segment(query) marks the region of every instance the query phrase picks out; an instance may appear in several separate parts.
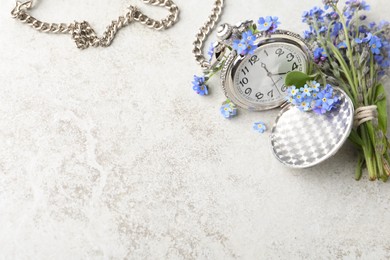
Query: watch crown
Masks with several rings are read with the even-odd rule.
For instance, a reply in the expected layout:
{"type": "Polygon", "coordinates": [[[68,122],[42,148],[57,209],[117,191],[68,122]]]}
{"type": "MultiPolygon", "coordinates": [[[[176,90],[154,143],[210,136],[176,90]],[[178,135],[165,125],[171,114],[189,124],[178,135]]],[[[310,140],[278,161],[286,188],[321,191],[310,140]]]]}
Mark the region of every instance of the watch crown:
{"type": "Polygon", "coordinates": [[[217,29],[217,36],[219,40],[226,40],[231,36],[232,32],[233,29],[231,25],[225,23],[225,24],[220,25],[217,29]]]}

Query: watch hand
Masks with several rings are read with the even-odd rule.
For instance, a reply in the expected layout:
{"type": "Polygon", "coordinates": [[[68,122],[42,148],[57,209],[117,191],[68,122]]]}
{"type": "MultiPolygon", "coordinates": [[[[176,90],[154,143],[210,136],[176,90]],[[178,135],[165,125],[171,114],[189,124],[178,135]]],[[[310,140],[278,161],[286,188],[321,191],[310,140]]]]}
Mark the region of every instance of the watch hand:
{"type": "Polygon", "coordinates": [[[272,72],[272,75],[276,76],[274,75],[278,76],[281,75],[285,75],[291,72],[290,71],[286,72],[273,74],[272,72]]]}
{"type": "Polygon", "coordinates": [[[280,77],[279,80],[278,80],[274,83],[277,83],[283,79],[284,78],[280,77]]]}
{"type": "MultiPolygon", "coordinates": [[[[266,64],[262,63],[261,62],[261,67],[265,69],[267,73],[267,76],[272,80],[273,84],[273,85],[276,89],[278,92],[280,96],[281,94],[281,93],[278,88],[276,84],[276,83],[272,77],[272,73],[269,72],[266,66],[266,64]]],[[[280,81],[279,79],[278,83],[280,81]]]]}
{"type": "Polygon", "coordinates": [[[261,62],[261,67],[267,72],[267,76],[270,77],[271,77],[272,73],[269,73],[271,72],[267,69],[266,64],[262,63],[261,62]]]}

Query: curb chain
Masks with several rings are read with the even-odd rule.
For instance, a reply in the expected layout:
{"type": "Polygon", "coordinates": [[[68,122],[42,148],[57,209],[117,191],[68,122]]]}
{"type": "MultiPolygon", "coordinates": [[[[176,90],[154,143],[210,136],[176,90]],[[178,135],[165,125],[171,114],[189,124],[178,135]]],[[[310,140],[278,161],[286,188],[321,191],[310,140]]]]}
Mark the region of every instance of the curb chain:
{"type": "Polygon", "coordinates": [[[139,22],[147,27],[158,31],[172,27],[178,19],[179,9],[172,0],[141,0],[146,4],[164,7],[171,13],[165,18],[159,21],[151,18],[144,14],[135,6],[130,6],[124,16],[119,16],[117,20],[112,21],[103,34],[103,36],[99,38],[87,21],[65,24],[67,23],[50,23],[41,21],[31,15],[26,11],[33,7],[33,1],[31,0],[26,2],[17,1],[15,7],[11,13],[12,17],[30,26],[40,32],[59,34],[71,34],[72,37],[79,49],[85,49],[91,46],[94,47],[106,47],[110,46],[119,30],[128,25],[133,21],[139,22]]]}
{"type": "Polygon", "coordinates": [[[196,35],[196,38],[193,44],[194,46],[193,53],[195,56],[196,61],[201,67],[201,68],[205,70],[210,68],[211,66],[210,62],[206,59],[203,53],[202,49],[205,41],[211,32],[214,28],[219,19],[223,9],[224,5],[224,0],[216,0],[213,8],[211,14],[205,24],[201,27],[199,31],[196,35]]]}

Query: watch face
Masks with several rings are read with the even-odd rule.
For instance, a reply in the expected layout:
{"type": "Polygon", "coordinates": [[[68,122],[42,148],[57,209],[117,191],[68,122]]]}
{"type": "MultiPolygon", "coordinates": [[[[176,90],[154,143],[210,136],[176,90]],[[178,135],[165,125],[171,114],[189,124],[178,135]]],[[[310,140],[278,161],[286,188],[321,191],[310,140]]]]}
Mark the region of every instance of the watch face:
{"type": "Polygon", "coordinates": [[[307,72],[307,54],[301,48],[294,44],[286,42],[272,42],[264,44],[257,48],[254,54],[241,59],[233,69],[233,90],[236,101],[241,107],[257,110],[261,110],[276,107],[283,103],[286,95],[287,89],[285,85],[285,79],[288,73],[292,71],[298,71],[307,72]]]}

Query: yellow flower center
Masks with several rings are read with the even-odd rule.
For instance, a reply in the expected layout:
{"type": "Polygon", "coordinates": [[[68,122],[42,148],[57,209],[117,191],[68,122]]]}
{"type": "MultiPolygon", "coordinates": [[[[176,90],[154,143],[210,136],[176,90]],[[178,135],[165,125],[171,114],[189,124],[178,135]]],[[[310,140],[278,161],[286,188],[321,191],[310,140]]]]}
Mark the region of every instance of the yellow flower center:
{"type": "Polygon", "coordinates": [[[228,108],[226,107],[223,109],[226,111],[228,111],[228,108]]]}
{"type": "Polygon", "coordinates": [[[327,101],[327,98],[323,98],[322,101],[325,102],[327,101]]]}
{"type": "Polygon", "coordinates": [[[267,27],[268,25],[267,21],[265,24],[264,22],[264,26],[267,27]]]}
{"type": "Polygon", "coordinates": [[[375,49],[376,48],[376,44],[373,44],[372,47],[373,48],[375,49]]]}

